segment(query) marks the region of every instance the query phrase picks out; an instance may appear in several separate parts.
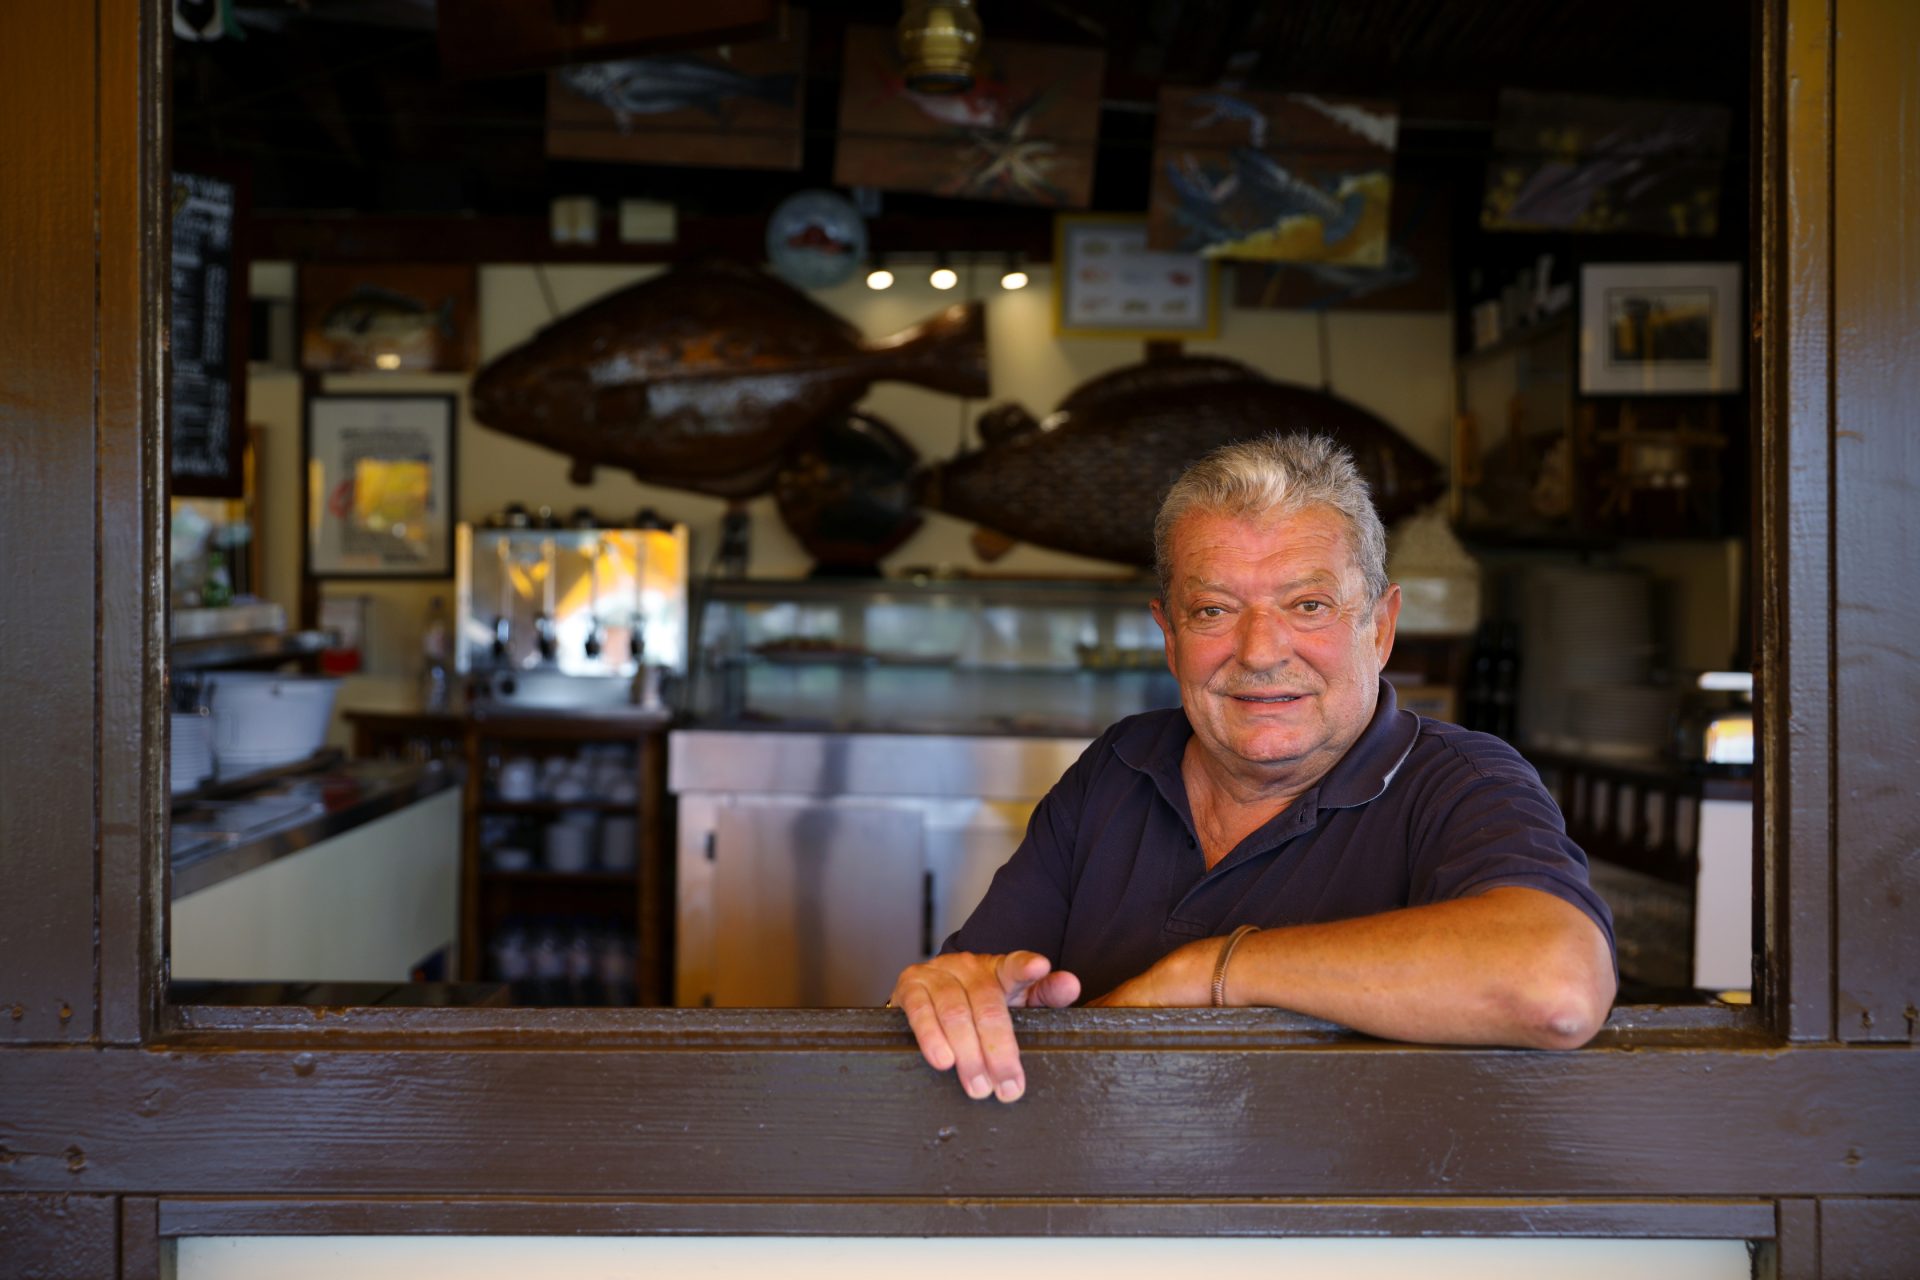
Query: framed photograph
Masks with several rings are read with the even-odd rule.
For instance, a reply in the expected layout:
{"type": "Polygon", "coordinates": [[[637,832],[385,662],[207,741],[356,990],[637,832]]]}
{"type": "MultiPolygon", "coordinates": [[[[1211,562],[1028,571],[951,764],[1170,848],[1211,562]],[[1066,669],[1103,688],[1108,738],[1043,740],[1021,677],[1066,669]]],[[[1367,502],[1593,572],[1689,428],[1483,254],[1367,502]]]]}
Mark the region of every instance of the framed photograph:
{"type": "Polygon", "coordinates": [[[1056,334],[1063,337],[1110,337],[1138,339],[1212,338],[1218,331],[1218,265],[1196,253],[1158,251],[1147,248],[1148,222],[1146,215],[1059,215],[1055,221],[1054,291],[1056,334]]]}
{"type": "Polygon", "coordinates": [[[1741,269],[1737,263],[1587,265],[1582,269],[1581,356],[1580,388],[1583,393],[1656,395],[1733,393],[1741,390],[1743,347],[1741,269]]]}
{"type": "Polygon", "coordinates": [[[307,400],[303,434],[307,467],[304,514],[307,575],[317,578],[441,578],[451,576],[455,493],[455,396],[439,394],[395,394],[391,395],[318,395],[307,400]]]}

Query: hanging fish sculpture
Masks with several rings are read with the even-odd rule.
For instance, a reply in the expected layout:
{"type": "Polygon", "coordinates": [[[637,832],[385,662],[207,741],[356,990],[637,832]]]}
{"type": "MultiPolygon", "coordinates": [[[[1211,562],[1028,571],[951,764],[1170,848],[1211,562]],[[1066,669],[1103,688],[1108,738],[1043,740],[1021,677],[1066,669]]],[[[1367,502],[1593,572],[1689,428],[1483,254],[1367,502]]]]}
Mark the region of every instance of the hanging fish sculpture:
{"type": "Polygon", "coordinates": [[[780,519],[816,562],[811,577],[879,576],[878,563],[913,535],[922,524],[922,516],[913,501],[910,484],[920,459],[915,448],[885,421],[864,412],[852,412],[826,425],[813,443],[791,455],[776,477],[773,492],[780,519]]]}
{"type": "Polygon", "coordinates": [[[720,261],[679,267],[571,313],[483,368],[472,383],[472,413],[482,425],[574,457],[573,481],[588,484],[595,466],[626,468],[643,482],[687,489],[727,499],[745,499],[768,491],[785,458],[828,422],[845,414],[877,380],[902,381],[959,396],[980,397],[988,393],[983,314],[978,304],[957,305],[892,338],[869,342],[859,331],[791,286],[753,267],[720,261]]]}
{"type": "Polygon", "coordinates": [[[1352,452],[1383,519],[1391,522],[1438,497],[1442,487],[1438,466],[1391,427],[1363,409],[1323,392],[1271,380],[1232,360],[1182,357],[1130,366],[1095,378],[1075,389],[1044,423],[1011,404],[990,409],[978,423],[984,447],[924,471],[917,482],[922,505],[968,520],[1007,537],[1058,550],[1143,567],[1153,564],[1152,525],[1161,499],[1184,468],[1217,446],[1269,433],[1307,431],[1330,435],[1352,452]]]}

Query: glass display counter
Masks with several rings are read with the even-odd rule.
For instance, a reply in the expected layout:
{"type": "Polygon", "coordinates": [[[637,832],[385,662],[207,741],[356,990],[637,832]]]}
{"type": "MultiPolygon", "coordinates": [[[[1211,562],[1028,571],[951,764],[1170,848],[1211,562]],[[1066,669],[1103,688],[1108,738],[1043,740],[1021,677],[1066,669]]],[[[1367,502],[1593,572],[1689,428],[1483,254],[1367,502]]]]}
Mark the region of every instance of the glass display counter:
{"type": "Polygon", "coordinates": [[[1178,689],[1166,667],[1161,636],[1148,608],[1152,585],[1141,579],[1085,582],[905,578],[901,579],[716,582],[700,594],[696,665],[686,707],[703,726],[866,732],[1092,735],[1126,714],[1178,703],[1178,689]]]}

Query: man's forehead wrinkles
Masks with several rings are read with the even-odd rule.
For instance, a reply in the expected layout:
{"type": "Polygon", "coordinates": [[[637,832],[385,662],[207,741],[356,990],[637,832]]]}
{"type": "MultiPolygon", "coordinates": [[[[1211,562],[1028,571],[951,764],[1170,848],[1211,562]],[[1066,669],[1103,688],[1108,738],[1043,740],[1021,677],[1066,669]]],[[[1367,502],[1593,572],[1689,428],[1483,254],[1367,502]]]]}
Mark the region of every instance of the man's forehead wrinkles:
{"type": "MultiPolygon", "coordinates": [[[[1317,570],[1277,583],[1258,583],[1265,590],[1276,594],[1311,586],[1340,586],[1340,577],[1328,570],[1317,570]]],[[[1190,575],[1180,583],[1188,591],[1219,591],[1237,594],[1240,590],[1237,586],[1221,580],[1190,575]]]]}

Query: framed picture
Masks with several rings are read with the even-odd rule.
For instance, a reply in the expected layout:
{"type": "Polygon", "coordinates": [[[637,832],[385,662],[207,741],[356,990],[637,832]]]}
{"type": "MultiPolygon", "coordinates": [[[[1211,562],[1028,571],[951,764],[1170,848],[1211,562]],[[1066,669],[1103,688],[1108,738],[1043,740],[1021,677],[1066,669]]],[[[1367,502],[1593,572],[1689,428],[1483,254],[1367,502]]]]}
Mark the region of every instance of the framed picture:
{"type": "Polygon", "coordinates": [[[1687,264],[1609,264],[1585,266],[1582,271],[1581,354],[1580,388],[1583,393],[1661,395],[1731,393],[1742,389],[1741,267],[1736,263],[1691,263],[1687,264]]]}
{"type": "Polygon", "coordinates": [[[304,509],[306,573],[315,578],[437,578],[451,576],[455,487],[455,396],[440,394],[395,394],[391,395],[319,395],[308,398],[303,431],[307,469],[304,509]]]}
{"type": "Polygon", "coordinates": [[[1211,338],[1218,332],[1218,265],[1195,253],[1153,251],[1147,247],[1148,221],[1145,215],[1059,215],[1055,221],[1054,290],[1056,334],[1063,337],[1112,337],[1138,339],[1211,338]]]}

